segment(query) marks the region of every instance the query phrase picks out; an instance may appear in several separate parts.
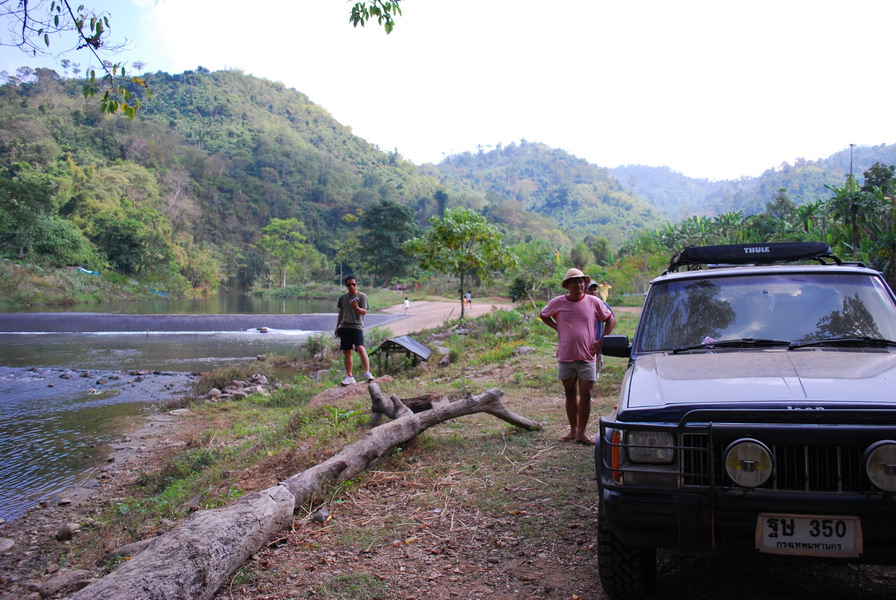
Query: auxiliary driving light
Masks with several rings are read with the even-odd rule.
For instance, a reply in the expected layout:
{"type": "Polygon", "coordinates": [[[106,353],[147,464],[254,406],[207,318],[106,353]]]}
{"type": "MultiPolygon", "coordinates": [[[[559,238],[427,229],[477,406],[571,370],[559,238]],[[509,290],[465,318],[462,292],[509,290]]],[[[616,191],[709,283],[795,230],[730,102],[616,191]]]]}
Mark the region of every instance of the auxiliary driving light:
{"type": "Polygon", "coordinates": [[[872,484],[883,491],[892,492],[896,491],[896,442],[889,440],[883,440],[872,445],[865,451],[865,466],[867,474],[872,484]]]}
{"type": "Polygon", "coordinates": [[[763,485],[770,477],[774,468],[774,462],[769,448],[757,440],[745,438],[734,441],[729,445],[724,454],[724,462],[726,471],[729,477],[739,486],[753,488],[763,485]]]}

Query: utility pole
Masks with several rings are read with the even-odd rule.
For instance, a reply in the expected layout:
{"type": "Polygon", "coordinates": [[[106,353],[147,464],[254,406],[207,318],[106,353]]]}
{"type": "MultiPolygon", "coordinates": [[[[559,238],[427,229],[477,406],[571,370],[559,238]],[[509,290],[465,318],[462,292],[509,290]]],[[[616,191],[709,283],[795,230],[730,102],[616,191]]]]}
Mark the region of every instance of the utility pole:
{"type": "Polygon", "coordinates": [[[849,144],[850,150],[850,161],[849,178],[850,186],[852,189],[854,180],[853,171],[853,151],[855,144],[851,143],[849,144]]]}

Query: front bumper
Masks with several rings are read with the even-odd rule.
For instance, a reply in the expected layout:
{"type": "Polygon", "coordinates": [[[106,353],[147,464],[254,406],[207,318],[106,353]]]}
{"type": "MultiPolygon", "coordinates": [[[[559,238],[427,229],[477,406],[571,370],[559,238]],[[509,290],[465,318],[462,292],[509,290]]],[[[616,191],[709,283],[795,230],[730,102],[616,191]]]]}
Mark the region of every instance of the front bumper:
{"type": "Polygon", "coordinates": [[[864,473],[863,450],[876,440],[896,438],[896,426],[891,415],[821,411],[824,415],[811,414],[811,422],[796,422],[806,416],[759,411],[729,412],[695,420],[696,410],[673,423],[601,419],[600,442],[595,452],[603,521],[622,542],[633,546],[708,551],[757,551],[757,525],[760,514],[859,518],[863,545],[859,556],[848,560],[878,564],[896,564],[896,495],[873,488],[864,473]],[[738,486],[726,476],[723,464],[723,449],[734,440],[745,436],[764,441],[775,456],[774,476],[764,485],[753,489],[738,486]],[[645,465],[627,460],[626,431],[649,430],[670,432],[674,439],[674,459],[668,464],[645,465]]]}
{"type": "Polygon", "coordinates": [[[680,549],[698,551],[755,552],[755,538],[758,515],[764,513],[839,516],[856,516],[860,517],[863,536],[863,553],[853,561],[877,564],[896,564],[896,503],[890,498],[853,495],[820,496],[816,495],[771,493],[762,491],[730,492],[715,495],[642,493],[627,489],[603,487],[601,491],[601,509],[606,522],[620,540],[634,546],[680,549]]]}

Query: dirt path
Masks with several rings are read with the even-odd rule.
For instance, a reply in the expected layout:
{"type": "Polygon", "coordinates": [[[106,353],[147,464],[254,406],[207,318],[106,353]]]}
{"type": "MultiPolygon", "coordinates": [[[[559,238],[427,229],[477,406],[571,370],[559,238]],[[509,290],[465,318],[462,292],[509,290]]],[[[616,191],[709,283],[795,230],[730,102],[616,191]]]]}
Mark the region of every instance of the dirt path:
{"type": "MultiPolygon", "coordinates": [[[[410,333],[436,327],[448,320],[459,318],[461,309],[460,302],[434,301],[412,301],[408,317],[404,315],[404,304],[399,304],[383,309],[377,312],[401,316],[399,318],[384,324],[396,336],[406,335],[410,333]]],[[[489,299],[480,300],[475,299],[473,303],[465,308],[465,317],[477,317],[490,312],[494,309],[509,309],[514,305],[503,300],[496,299],[493,301],[489,299]]]]}

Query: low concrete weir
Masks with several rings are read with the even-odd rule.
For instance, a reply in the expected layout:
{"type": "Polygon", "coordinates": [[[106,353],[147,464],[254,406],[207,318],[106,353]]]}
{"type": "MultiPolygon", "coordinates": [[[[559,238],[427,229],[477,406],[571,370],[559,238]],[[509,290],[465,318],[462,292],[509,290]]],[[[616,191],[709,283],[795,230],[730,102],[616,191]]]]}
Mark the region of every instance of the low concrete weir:
{"type": "MultiPolygon", "coordinates": [[[[335,329],[336,314],[299,314],[295,315],[273,314],[137,314],[81,313],[0,313],[0,333],[41,333],[138,332],[212,332],[245,331],[256,329],[299,331],[331,331],[335,329]]],[[[369,314],[364,318],[367,328],[383,324],[395,319],[397,315],[369,314]]]]}

